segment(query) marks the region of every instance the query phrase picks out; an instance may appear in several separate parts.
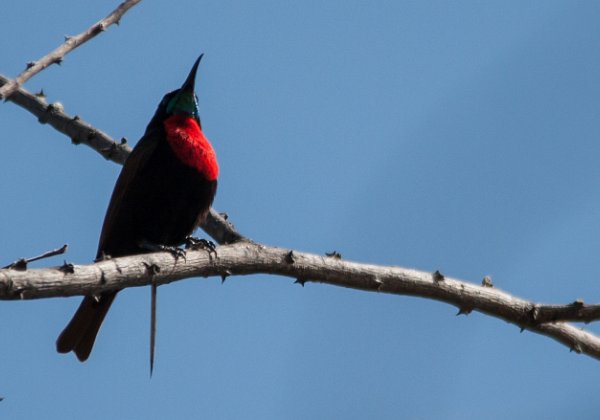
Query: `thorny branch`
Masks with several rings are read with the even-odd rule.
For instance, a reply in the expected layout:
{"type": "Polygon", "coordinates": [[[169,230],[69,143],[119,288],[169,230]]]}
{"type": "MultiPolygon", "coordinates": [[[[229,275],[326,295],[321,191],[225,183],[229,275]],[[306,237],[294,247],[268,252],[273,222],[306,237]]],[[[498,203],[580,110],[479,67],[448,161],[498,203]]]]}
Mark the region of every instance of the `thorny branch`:
{"type": "MultiPolygon", "coordinates": [[[[103,157],[116,163],[123,164],[131,150],[124,138],[118,143],[107,134],[91,125],[76,115],[72,116],[64,112],[62,104],[47,104],[43,98],[33,94],[23,88],[18,88],[7,100],[14,103],[28,111],[38,118],[38,121],[43,124],[49,124],[58,131],[68,136],[74,145],[85,144],[100,153],[103,157]]],[[[0,74],[0,86],[10,83],[10,80],[0,74]]]]}
{"type": "MultiPolygon", "coordinates": [[[[474,310],[508,321],[518,326],[553,338],[576,352],[600,359],[600,338],[563,321],[577,321],[590,322],[600,319],[600,305],[587,305],[580,300],[564,305],[549,305],[533,303],[513,296],[494,288],[489,278],[485,278],[481,286],[444,276],[441,272],[430,273],[396,267],[380,266],[342,261],[339,255],[320,256],[264,246],[248,241],[224,217],[212,209],[202,228],[220,244],[233,244],[218,247],[216,257],[203,251],[188,251],[185,261],[174,259],[170,253],[145,254],[103,261],[89,265],[65,264],[61,267],[29,270],[22,266],[0,269],[0,300],[23,299],[96,294],[107,290],[154,284],[164,284],[190,277],[243,275],[261,273],[280,275],[296,278],[296,283],[318,282],[362,290],[423,297],[445,302],[459,307],[458,314],[467,314],[474,310]]],[[[41,123],[47,123],[70,138],[74,144],[86,144],[107,159],[123,165],[131,150],[124,138],[119,142],[76,116],[65,114],[61,104],[48,104],[41,98],[19,87],[27,80],[53,63],[59,64],[67,53],[119,21],[123,14],[141,0],[126,0],[108,16],[77,36],[67,38],[65,43],[52,52],[36,62],[29,63],[27,70],[12,81],[0,75],[0,97],[13,102],[35,115],[41,123]]]]}
{"type": "Polygon", "coordinates": [[[83,32],[75,36],[66,37],[65,42],[54,50],[37,61],[29,62],[25,70],[13,80],[5,84],[0,90],[0,99],[6,99],[10,97],[12,93],[26,81],[36,74],[52,64],[60,64],[66,54],[104,31],[112,24],[118,24],[122,16],[132,7],[142,0],[126,0],[107,16],[83,32]]]}
{"type": "Polygon", "coordinates": [[[587,306],[582,301],[562,306],[542,305],[518,298],[492,287],[475,284],[437,274],[398,267],[356,263],[329,256],[323,256],[267,246],[246,241],[241,241],[234,244],[217,247],[216,255],[201,251],[188,251],[185,259],[178,259],[168,252],[118,258],[87,265],[73,265],[69,271],[61,267],[21,271],[6,269],[0,270],[0,300],[32,299],[65,296],[98,294],[105,291],[133,287],[165,284],[191,277],[245,275],[262,273],[291,277],[303,285],[310,282],[322,283],[373,292],[418,296],[445,302],[456,306],[465,314],[475,310],[504,320],[531,331],[548,336],[566,345],[570,350],[600,359],[600,338],[569,324],[550,322],[540,323],[536,317],[543,313],[546,320],[568,313],[569,318],[588,321],[597,319],[599,310],[598,305],[587,306]]]}

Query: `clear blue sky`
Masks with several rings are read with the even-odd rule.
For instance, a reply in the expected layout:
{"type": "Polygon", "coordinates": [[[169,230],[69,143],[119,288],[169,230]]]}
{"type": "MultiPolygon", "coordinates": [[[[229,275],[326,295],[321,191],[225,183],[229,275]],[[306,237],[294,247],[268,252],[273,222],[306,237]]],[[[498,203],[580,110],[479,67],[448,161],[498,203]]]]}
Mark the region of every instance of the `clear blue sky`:
{"type": "MultiPolygon", "coordinates": [[[[114,27],[25,84],[32,92],[43,88],[49,98],[117,138],[137,142],[163,94],[179,86],[199,53],[205,52],[197,83],[203,125],[218,154],[222,171],[215,207],[228,213],[241,232],[257,241],[316,253],[337,250],[347,259],[433,270],[475,282],[490,274],[496,286],[522,297],[543,302],[600,301],[600,82],[600,3],[591,1],[473,1],[279,2],[204,1],[144,2],[129,12],[118,27],[114,27]]],[[[149,289],[131,289],[120,294],[103,327],[90,360],[84,364],[54,351],[54,340],[79,304],[79,298],[0,303],[0,417],[8,419],[162,419],[167,418],[256,419],[529,419],[598,418],[600,362],[573,353],[553,341],[477,313],[456,318],[453,306],[417,298],[373,294],[312,283],[301,289],[291,279],[263,276],[230,278],[223,286],[218,278],[188,280],[160,288],[156,370],[153,379],[148,378],[149,289]]],[[[106,206],[120,168],[86,147],[71,145],[69,140],[11,103],[0,104],[0,200],[0,265],[68,243],[68,261],[83,264],[93,259],[106,206]]],[[[0,73],[11,77],[62,42],[64,34],[76,34],[114,9],[118,1],[8,1],[2,3],[4,20],[0,29],[0,73]]],[[[36,266],[62,263],[61,257],[36,266]]]]}

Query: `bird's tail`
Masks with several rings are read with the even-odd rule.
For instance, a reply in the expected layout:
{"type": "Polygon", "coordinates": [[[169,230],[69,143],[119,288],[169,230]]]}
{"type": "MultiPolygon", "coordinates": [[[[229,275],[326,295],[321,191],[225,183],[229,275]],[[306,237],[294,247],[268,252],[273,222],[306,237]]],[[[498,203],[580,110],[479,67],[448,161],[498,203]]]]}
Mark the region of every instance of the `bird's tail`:
{"type": "Polygon", "coordinates": [[[86,296],[83,300],[74,316],[59,336],[56,342],[56,348],[59,353],[66,353],[73,351],[79,360],[83,362],[89,357],[99,330],[102,323],[115,297],[117,292],[104,293],[97,297],[86,296]]]}

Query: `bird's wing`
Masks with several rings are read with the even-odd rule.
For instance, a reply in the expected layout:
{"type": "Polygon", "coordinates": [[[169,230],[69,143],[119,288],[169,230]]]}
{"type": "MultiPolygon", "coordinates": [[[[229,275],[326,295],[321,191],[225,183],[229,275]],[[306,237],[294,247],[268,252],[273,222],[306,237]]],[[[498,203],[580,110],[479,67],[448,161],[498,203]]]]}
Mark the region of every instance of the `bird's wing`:
{"type": "Polygon", "coordinates": [[[158,144],[156,137],[157,133],[147,132],[140,140],[126,160],[117,181],[108,207],[100,237],[96,259],[101,259],[106,249],[106,243],[109,237],[114,236],[115,224],[124,204],[123,197],[127,196],[131,187],[137,183],[144,166],[150,161],[150,157],[155,150],[158,144]]]}

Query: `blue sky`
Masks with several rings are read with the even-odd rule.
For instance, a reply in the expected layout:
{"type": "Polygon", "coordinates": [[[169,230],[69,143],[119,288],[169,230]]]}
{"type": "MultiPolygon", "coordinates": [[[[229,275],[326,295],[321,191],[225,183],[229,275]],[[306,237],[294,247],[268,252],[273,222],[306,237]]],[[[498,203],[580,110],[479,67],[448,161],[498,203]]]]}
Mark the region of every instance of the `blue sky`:
{"type": "MultiPolygon", "coordinates": [[[[77,114],[116,138],[127,137],[133,145],[141,135],[163,94],[181,85],[198,53],[205,52],[196,83],[204,129],[217,151],[222,172],[214,208],[227,213],[241,232],[259,242],[317,253],[338,250],[346,259],[418,268],[478,282],[488,274],[500,289],[540,302],[599,301],[600,186],[600,83],[600,3],[588,1],[479,2],[411,1],[384,2],[332,1],[323,2],[147,1],[131,10],[120,23],[25,84],[31,92],[43,88],[50,101],[61,101],[68,113],[77,114]]],[[[314,284],[301,288],[290,279],[260,275],[227,279],[191,279],[160,288],[155,376],[148,380],[149,289],[140,287],[121,293],[107,318],[88,363],[54,352],[54,340],[79,304],[79,298],[1,303],[0,417],[19,419],[110,418],[311,419],[455,419],[596,418],[600,403],[595,393],[600,375],[600,363],[545,338],[480,314],[457,317],[455,307],[419,298],[381,295],[314,284]]],[[[68,261],[83,264],[93,260],[103,217],[119,168],[84,146],[73,147],[69,140],[11,103],[0,104],[1,149],[0,158],[0,264],[69,243],[68,261]]],[[[76,34],[111,11],[118,2],[28,1],[4,1],[0,34],[0,73],[13,78],[31,61],[54,49],[66,34],[76,34]]],[[[35,265],[61,264],[62,257],[35,265]]]]}

